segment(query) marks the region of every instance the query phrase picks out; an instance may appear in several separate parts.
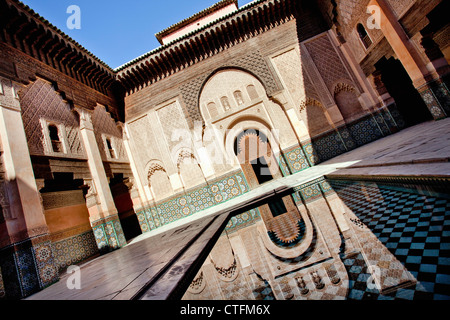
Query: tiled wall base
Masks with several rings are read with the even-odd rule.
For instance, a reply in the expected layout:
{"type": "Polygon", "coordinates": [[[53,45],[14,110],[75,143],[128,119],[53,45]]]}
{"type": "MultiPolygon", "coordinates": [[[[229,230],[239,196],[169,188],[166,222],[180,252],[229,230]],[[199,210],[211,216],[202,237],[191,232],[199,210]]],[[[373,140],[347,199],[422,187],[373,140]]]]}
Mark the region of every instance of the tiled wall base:
{"type": "Polygon", "coordinates": [[[242,172],[239,172],[228,177],[219,179],[199,188],[182,195],[175,197],[157,205],[138,212],[137,215],[143,233],[148,232],[155,229],[214,206],[225,202],[241,195],[249,191],[249,187],[242,172]]]}
{"type": "MultiPolygon", "coordinates": [[[[286,175],[294,174],[302,171],[309,168],[311,166],[307,158],[303,149],[299,146],[295,146],[284,151],[284,156],[286,168],[284,168],[283,173],[288,172],[290,173],[286,175]]],[[[279,166],[282,168],[283,170],[283,166],[279,166]]]]}
{"type": "Polygon", "coordinates": [[[331,159],[354,149],[372,142],[398,131],[404,128],[405,124],[396,108],[395,103],[387,108],[379,110],[377,112],[340,127],[335,130],[314,138],[310,142],[306,141],[303,145],[303,156],[296,150],[291,152],[287,157],[292,172],[295,173],[305,169],[305,167],[302,167],[304,158],[308,159],[311,165],[316,165],[331,159]],[[293,164],[289,162],[289,156],[294,152],[299,153],[299,160],[295,161],[295,157],[292,156],[293,164]]]}
{"type": "Polygon", "coordinates": [[[448,85],[444,80],[439,79],[439,80],[427,84],[423,87],[418,89],[419,93],[426,104],[431,113],[436,120],[442,119],[450,115],[450,94],[449,90],[448,85]]]}
{"type": "Polygon", "coordinates": [[[225,231],[229,234],[236,232],[248,226],[253,224],[261,219],[261,216],[258,208],[256,208],[244,213],[235,216],[231,218],[226,227],[225,231]]]}
{"type": "Polygon", "coordinates": [[[59,241],[52,243],[54,257],[56,266],[59,272],[61,272],[71,265],[74,265],[98,254],[99,252],[94,234],[92,231],[84,233],[59,241]]]}
{"type": "Polygon", "coordinates": [[[52,253],[51,244],[46,235],[41,237],[27,240],[7,247],[0,250],[0,268],[2,273],[5,296],[8,299],[18,299],[26,297],[43,289],[58,281],[58,271],[52,253]]]}
{"type": "Polygon", "coordinates": [[[94,236],[97,244],[98,250],[102,253],[107,252],[121,248],[127,244],[122,228],[119,217],[117,215],[91,223],[94,236]]]}

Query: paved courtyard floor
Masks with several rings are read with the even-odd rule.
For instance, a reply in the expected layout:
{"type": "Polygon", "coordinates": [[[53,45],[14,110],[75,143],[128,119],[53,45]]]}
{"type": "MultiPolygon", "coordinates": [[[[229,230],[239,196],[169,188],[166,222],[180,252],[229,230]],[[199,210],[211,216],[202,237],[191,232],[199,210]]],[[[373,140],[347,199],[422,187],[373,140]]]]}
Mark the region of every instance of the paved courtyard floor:
{"type": "Polygon", "coordinates": [[[170,298],[180,298],[183,294],[182,290],[196,273],[214,245],[232,214],[246,206],[256,204],[263,199],[325,175],[335,177],[344,177],[353,176],[362,177],[379,176],[450,177],[450,118],[435,122],[428,122],[404,130],[396,134],[389,136],[291,176],[268,183],[226,203],[209,209],[142,235],[130,242],[126,247],[80,265],[81,275],[81,289],[70,290],[67,285],[68,275],[63,275],[58,283],[28,298],[30,300],[129,300],[133,299],[162,300],[170,298]]]}

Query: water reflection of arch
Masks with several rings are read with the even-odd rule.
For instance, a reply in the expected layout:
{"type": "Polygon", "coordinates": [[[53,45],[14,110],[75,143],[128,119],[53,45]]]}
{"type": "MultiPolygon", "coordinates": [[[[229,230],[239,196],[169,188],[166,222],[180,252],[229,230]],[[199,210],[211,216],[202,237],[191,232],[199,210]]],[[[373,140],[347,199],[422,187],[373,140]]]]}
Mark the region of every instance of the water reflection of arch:
{"type": "Polygon", "coordinates": [[[305,234],[301,241],[294,246],[289,248],[283,248],[278,246],[267,236],[268,232],[267,228],[265,224],[260,224],[258,227],[258,232],[261,238],[266,249],[279,259],[284,260],[295,259],[298,263],[307,260],[311,256],[315,249],[317,241],[317,232],[312,222],[306,209],[302,210],[298,210],[305,224],[305,234]]]}
{"type": "MultiPolygon", "coordinates": [[[[282,196],[275,198],[259,208],[264,225],[265,232],[261,233],[267,248],[276,255],[285,258],[291,257],[291,251],[298,253],[305,251],[312,241],[312,224],[307,215],[300,213],[299,209],[291,195],[282,196]],[[300,251],[291,249],[298,249],[300,246],[300,251]]],[[[255,129],[242,129],[245,128],[251,128],[248,123],[238,122],[244,126],[237,126],[239,134],[234,133],[230,136],[234,137],[233,151],[238,159],[247,181],[252,188],[256,188],[266,182],[282,177],[278,162],[274,156],[270,146],[271,142],[269,138],[263,133],[255,129]],[[274,170],[272,165],[268,168],[270,172],[268,179],[262,179],[256,170],[261,169],[260,162],[262,158],[272,162],[275,166],[277,171],[274,170]],[[248,150],[250,150],[253,143],[253,152],[248,150]]]]}

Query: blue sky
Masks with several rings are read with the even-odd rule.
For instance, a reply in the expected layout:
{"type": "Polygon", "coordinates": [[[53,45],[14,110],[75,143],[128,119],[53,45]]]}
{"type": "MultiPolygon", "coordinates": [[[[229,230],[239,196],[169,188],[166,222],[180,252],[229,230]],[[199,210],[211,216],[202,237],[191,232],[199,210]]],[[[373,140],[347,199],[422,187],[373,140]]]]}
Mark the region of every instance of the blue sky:
{"type": "MultiPolygon", "coordinates": [[[[109,0],[20,0],[83,46],[112,68],[116,68],[125,63],[160,46],[154,35],[160,31],[214,4],[220,0],[109,0]],[[71,14],[66,13],[69,5],[78,5],[81,11],[81,29],[70,30],[67,26],[67,21],[71,14]]],[[[239,0],[240,7],[253,0],[239,0]]]]}

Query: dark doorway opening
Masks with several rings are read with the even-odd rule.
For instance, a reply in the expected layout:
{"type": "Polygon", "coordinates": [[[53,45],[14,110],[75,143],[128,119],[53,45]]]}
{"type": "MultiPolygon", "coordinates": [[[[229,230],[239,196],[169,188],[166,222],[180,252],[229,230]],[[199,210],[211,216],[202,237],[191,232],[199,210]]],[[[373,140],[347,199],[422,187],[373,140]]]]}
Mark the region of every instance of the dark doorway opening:
{"type": "Polygon", "coordinates": [[[270,169],[265,157],[261,157],[251,162],[254,172],[257,178],[259,184],[262,184],[270,181],[274,179],[270,171],[270,169]]]}
{"type": "Polygon", "coordinates": [[[283,200],[283,198],[279,197],[281,198],[276,198],[272,200],[268,203],[269,206],[273,217],[281,216],[282,215],[288,212],[288,211],[285,204],[283,200]]]}
{"type": "Polygon", "coordinates": [[[411,79],[406,71],[400,61],[394,58],[387,59],[383,57],[375,66],[382,74],[382,81],[390,95],[394,98],[398,109],[405,121],[407,126],[413,126],[423,122],[433,120],[433,118],[424,101],[418,92],[414,87],[411,79]]]}

